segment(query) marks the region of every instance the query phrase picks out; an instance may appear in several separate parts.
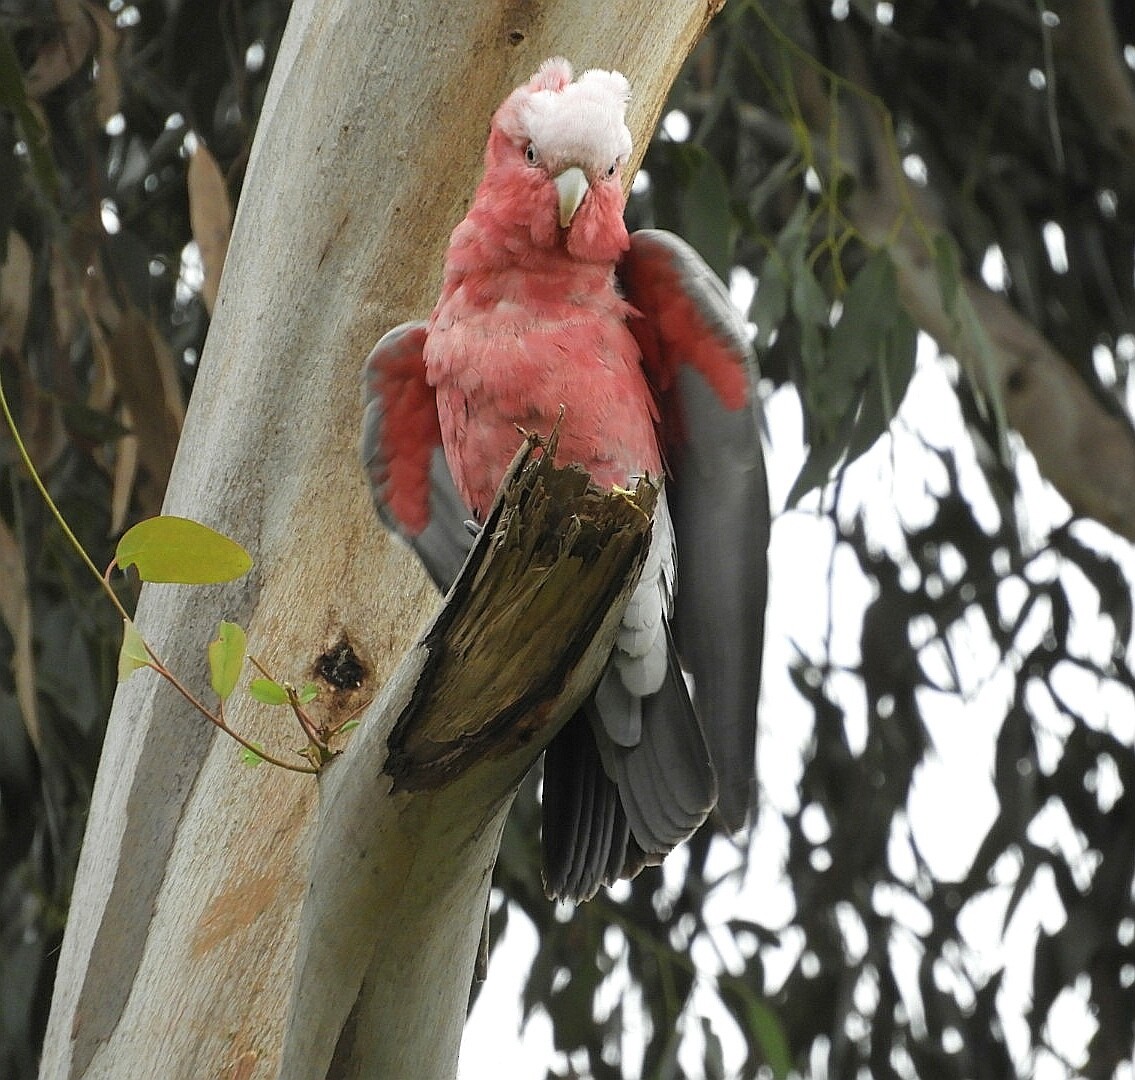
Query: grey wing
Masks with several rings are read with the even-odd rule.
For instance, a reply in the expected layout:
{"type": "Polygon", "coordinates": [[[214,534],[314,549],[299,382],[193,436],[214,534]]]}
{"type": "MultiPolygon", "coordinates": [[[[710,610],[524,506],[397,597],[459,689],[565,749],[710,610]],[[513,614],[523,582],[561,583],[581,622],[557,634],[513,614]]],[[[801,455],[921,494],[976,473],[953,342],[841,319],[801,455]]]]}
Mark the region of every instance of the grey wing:
{"type": "Polygon", "coordinates": [[[642,348],[644,369],[658,393],[662,414],[662,438],[670,476],[667,487],[678,552],[678,575],[672,624],[678,649],[693,679],[695,705],[703,723],[718,776],[720,817],[731,830],[745,826],[755,802],[755,744],[768,578],[767,553],[771,518],[755,387],[756,365],[745,329],[721,282],[690,245],[670,233],[648,230],[636,232],[618,273],[628,299],[643,315],[629,324],[642,348]]]}
{"type": "Polygon", "coordinates": [[[684,369],[678,376],[688,420],[687,443],[672,466],[671,511],[681,560],[673,623],[678,649],[693,678],[695,702],[703,719],[719,782],[718,812],[729,830],[744,827],[755,804],[756,721],[762,661],[767,583],[767,549],[770,525],[767,484],[757,422],[751,410],[727,411],[696,369],[684,369]]]}
{"type": "Polygon", "coordinates": [[[426,336],[425,322],[404,323],[385,334],[368,355],[362,374],[364,408],[360,451],[376,510],[385,525],[413,547],[438,588],[447,592],[470,549],[473,537],[464,525],[469,514],[455,486],[442,449],[434,389],[426,381],[422,351],[426,336]]]}

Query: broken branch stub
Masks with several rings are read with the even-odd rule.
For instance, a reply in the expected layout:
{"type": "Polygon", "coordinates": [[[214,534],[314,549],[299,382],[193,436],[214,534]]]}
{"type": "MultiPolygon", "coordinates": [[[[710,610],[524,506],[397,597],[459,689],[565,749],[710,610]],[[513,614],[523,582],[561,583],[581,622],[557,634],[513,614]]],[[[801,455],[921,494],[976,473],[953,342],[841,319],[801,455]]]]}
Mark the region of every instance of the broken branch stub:
{"type": "Polygon", "coordinates": [[[535,751],[545,745],[601,674],[614,634],[648,551],[657,486],[642,480],[633,492],[603,491],[591,484],[589,475],[578,466],[555,467],[551,454],[533,455],[535,441],[529,440],[515,459],[485,526],[441,612],[422,642],[428,655],[409,702],[392,729],[385,771],[393,778],[395,790],[428,790],[447,784],[480,759],[510,755],[535,741],[535,751]],[[592,649],[603,628],[612,638],[605,648],[592,649]]]}

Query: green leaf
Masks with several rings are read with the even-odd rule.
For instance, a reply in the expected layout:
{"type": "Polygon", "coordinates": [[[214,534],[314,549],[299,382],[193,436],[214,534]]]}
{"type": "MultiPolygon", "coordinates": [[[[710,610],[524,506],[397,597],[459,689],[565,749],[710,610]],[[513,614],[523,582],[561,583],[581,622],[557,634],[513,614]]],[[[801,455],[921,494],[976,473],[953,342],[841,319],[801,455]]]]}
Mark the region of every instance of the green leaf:
{"type": "MultiPolygon", "coordinates": [[[[265,759],[254,749],[246,747],[242,747],[241,756],[242,763],[250,767],[256,767],[263,763],[265,759]]],[[[252,743],[253,747],[262,749],[261,743],[252,743]]]]}
{"type": "Polygon", "coordinates": [[[319,694],[319,689],[318,685],[312,682],[307,682],[298,693],[297,697],[300,704],[304,705],[308,704],[317,698],[319,694]]]}
{"type": "Polygon", "coordinates": [[[722,280],[727,282],[732,267],[734,242],[736,231],[730,208],[730,191],[725,175],[715,158],[700,148],[696,148],[700,159],[684,192],[681,207],[682,235],[701,255],[722,280]]]}
{"type": "Polygon", "coordinates": [[[0,107],[5,107],[15,114],[23,134],[33,172],[41,192],[52,202],[57,202],[59,185],[58,174],[51,152],[49,135],[28,98],[18,58],[5,28],[0,25],[0,107]]]}
{"type": "Polygon", "coordinates": [[[249,692],[254,699],[264,704],[271,705],[285,705],[289,703],[288,695],[284,686],[272,679],[263,677],[252,680],[249,687],[249,692]]]}
{"type": "Polygon", "coordinates": [[[221,620],[218,629],[218,637],[207,646],[211,683],[213,689],[222,702],[227,700],[234,690],[243,667],[246,648],[246,635],[242,628],[237,624],[221,620]]]}
{"type": "Polygon", "coordinates": [[[884,362],[888,333],[900,310],[897,288],[897,275],[892,260],[885,250],[879,249],[870,256],[843,296],[841,317],[831,332],[828,344],[828,362],[811,380],[808,386],[810,407],[828,427],[832,427],[863,394],[869,374],[884,362]]]}
{"type": "Polygon", "coordinates": [[[152,661],[146,648],[145,643],[134,623],[130,620],[124,620],[124,634],[118,660],[118,682],[124,682],[138,669],[152,666],[152,661]]]}
{"type": "Polygon", "coordinates": [[[800,258],[792,269],[792,308],[802,326],[812,325],[826,328],[829,322],[830,304],[827,296],[806,259],[800,258]]]}
{"type": "Polygon", "coordinates": [[[847,465],[869,449],[889,427],[902,401],[914,371],[918,337],[917,328],[904,311],[900,311],[897,319],[887,335],[883,360],[872,369],[862,401],[857,421],[848,446],[847,465]]]}
{"type": "Polygon", "coordinates": [[[788,1076],[792,1066],[792,1060],[787,1038],[778,1016],[761,1001],[752,1001],[749,1008],[749,1023],[761,1046],[765,1063],[772,1071],[774,1077],[780,1080],[788,1076]]]}
{"type": "Polygon", "coordinates": [[[818,428],[811,433],[808,456],[787,497],[787,507],[794,507],[803,496],[813,489],[826,483],[832,471],[846,450],[858,413],[858,404],[849,408],[834,432],[829,433],[818,428]]]}
{"type": "Polygon", "coordinates": [[[953,240],[946,233],[939,233],[934,236],[933,243],[934,256],[939,288],[946,314],[952,317],[956,315],[956,306],[961,284],[961,275],[958,254],[953,240]]]}
{"type": "Polygon", "coordinates": [[[999,450],[1002,460],[1008,460],[1009,454],[1006,434],[1008,425],[993,344],[964,287],[956,245],[948,235],[940,233],[935,235],[933,242],[935,264],[944,311],[952,320],[955,334],[960,338],[956,350],[974,390],[978,406],[984,417],[992,411],[998,436],[999,450]],[[969,356],[973,357],[973,363],[967,362],[969,356]]]}
{"type": "Polygon", "coordinates": [[[139,522],[124,534],[116,547],[116,560],[121,569],[135,564],[142,581],[193,584],[211,584],[232,580],[246,573],[253,563],[247,551],[234,541],[195,521],[173,516],[160,516],[139,522]]]}
{"type": "Polygon", "coordinates": [[[773,251],[765,260],[754,297],[749,309],[749,318],[757,327],[756,346],[760,351],[769,347],[773,334],[779,327],[787,313],[789,292],[786,270],[777,253],[773,251]]]}
{"type": "Polygon", "coordinates": [[[885,247],[872,252],[842,297],[842,314],[832,333],[832,347],[840,364],[851,366],[855,378],[866,372],[881,355],[884,335],[890,328],[901,309],[898,294],[897,274],[893,260],[885,247]]]}

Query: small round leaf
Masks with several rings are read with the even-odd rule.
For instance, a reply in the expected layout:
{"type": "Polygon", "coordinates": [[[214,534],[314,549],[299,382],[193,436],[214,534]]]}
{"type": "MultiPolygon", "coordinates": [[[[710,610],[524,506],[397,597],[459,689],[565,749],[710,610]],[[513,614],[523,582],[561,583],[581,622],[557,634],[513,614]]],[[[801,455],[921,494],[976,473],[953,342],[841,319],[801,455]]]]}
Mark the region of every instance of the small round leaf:
{"type": "Polygon", "coordinates": [[[243,667],[246,645],[246,634],[238,624],[225,621],[221,621],[218,628],[218,637],[208,645],[208,657],[212,688],[223,702],[232,694],[243,667]]]}
{"type": "Polygon", "coordinates": [[[289,701],[286,689],[276,681],[268,678],[256,678],[250,683],[249,692],[254,699],[264,704],[273,705],[286,705],[289,701]]]}
{"type": "Polygon", "coordinates": [[[134,623],[129,620],[124,620],[124,636],[118,659],[118,682],[124,682],[138,669],[152,666],[152,662],[144,641],[134,623]]]}

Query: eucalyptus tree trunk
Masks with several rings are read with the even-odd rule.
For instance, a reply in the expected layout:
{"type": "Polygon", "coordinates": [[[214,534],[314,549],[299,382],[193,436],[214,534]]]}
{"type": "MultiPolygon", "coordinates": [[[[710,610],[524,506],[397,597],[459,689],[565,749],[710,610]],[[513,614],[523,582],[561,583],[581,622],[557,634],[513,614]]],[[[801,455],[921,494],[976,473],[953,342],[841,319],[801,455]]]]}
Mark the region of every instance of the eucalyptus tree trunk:
{"type": "MultiPolygon", "coordinates": [[[[264,105],[203,360],[168,492],[165,512],[199,519],[245,544],[257,563],[247,578],[225,587],[146,586],[135,620],[147,640],[193,691],[208,696],[205,649],[221,617],[245,626],[251,651],[279,680],[320,682],[319,718],[334,723],[374,698],[353,746],[319,778],[243,764],[234,744],[206,724],[165,681],[144,670],[120,687],[110,720],[60,961],[41,1071],[42,1078],[364,1076],[427,1078],[453,1076],[493,861],[511,795],[539,745],[471,767],[456,796],[444,786],[395,794],[382,771],[388,736],[406,703],[400,693],[423,659],[412,646],[439,600],[410,556],[381,534],[357,462],[360,365],[374,339],[395,323],[427,313],[438,290],[443,246],[475,185],[491,110],[549,54],[624,71],[636,89],[629,120],[641,152],[679,67],[715,7],[697,0],[454,4],[295,0],[264,105]],[[379,696],[405,655],[399,678],[379,696]]],[[[227,709],[231,726],[274,750],[296,740],[286,709],[269,710],[237,694],[227,709]]]]}

